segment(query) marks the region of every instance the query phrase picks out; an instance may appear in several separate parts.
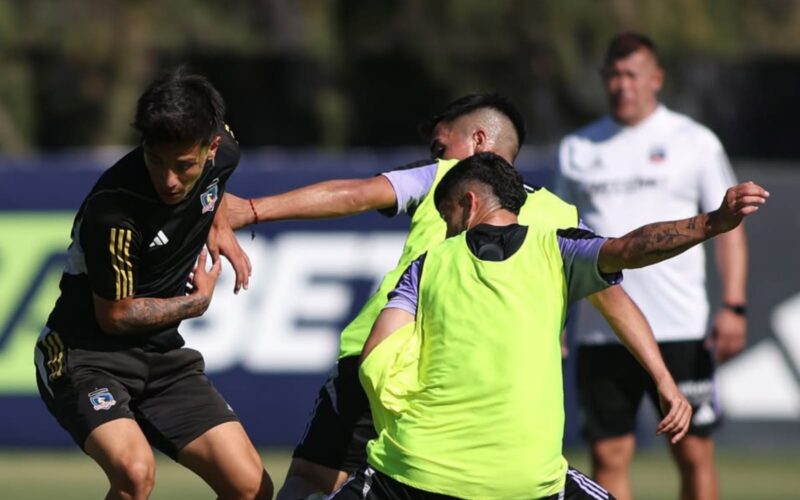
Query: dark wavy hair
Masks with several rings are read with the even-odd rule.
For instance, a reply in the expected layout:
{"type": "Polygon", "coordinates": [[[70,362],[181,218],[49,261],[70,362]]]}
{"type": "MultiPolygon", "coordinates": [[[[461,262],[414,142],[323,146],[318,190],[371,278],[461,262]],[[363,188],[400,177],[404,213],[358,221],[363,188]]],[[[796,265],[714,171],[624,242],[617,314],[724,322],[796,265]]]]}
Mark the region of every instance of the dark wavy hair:
{"type": "Polygon", "coordinates": [[[461,161],[443,176],[434,193],[434,201],[437,208],[446,199],[458,194],[466,182],[475,181],[491,187],[494,194],[503,208],[515,214],[519,214],[521,207],[525,203],[527,196],[522,177],[518,171],[500,156],[490,152],[476,154],[461,161]]]}
{"type": "Polygon", "coordinates": [[[500,112],[508,118],[514,126],[518,139],[518,148],[523,144],[526,136],[526,130],[525,121],[521,113],[509,99],[497,93],[477,93],[464,96],[450,103],[443,109],[421,123],[418,128],[424,140],[429,140],[436,126],[441,122],[450,123],[460,117],[479,109],[490,108],[500,112]]]}
{"type": "Polygon", "coordinates": [[[224,125],[225,104],[220,94],[204,76],[188,74],[182,66],[163,74],[151,83],[138,100],[135,119],[133,126],[140,134],[143,141],[152,144],[209,144],[215,134],[222,130],[224,125]]]}

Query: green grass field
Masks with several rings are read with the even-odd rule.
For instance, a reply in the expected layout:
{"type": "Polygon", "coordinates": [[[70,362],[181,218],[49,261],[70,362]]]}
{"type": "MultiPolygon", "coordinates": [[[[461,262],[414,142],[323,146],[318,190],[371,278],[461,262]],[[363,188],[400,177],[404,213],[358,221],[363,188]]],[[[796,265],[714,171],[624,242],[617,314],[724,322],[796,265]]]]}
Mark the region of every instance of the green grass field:
{"type": "MultiPolygon", "coordinates": [[[[54,451],[0,450],[0,498],[12,500],[35,500],[39,499],[80,500],[103,497],[106,490],[105,478],[98,467],[85,455],[71,451],[54,451]]],[[[766,500],[779,499],[800,499],[800,450],[794,453],[727,451],[718,454],[722,500],[748,499],[766,500]]],[[[639,452],[633,465],[632,476],[636,498],[645,500],[678,499],[677,475],[665,451],[653,451],[639,452]]],[[[151,499],[214,499],[213,493],[200,479],[163,456],[159,456],[156,486],[151,499]]],[[[281,483],[288,465],[289,452],[263,452],[264,461],[277,486],[281,483]]],[[[588,467],[585,453],[579,449],[567,454],[571,464],[588,473],[588,467]]]]}

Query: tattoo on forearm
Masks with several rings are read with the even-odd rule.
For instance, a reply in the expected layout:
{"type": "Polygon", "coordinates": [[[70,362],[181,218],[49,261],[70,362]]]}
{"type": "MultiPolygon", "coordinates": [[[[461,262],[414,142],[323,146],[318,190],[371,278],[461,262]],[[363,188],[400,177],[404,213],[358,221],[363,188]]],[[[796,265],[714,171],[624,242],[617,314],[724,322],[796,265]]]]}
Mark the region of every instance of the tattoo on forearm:
{"type": "Polygon", "coordinates": [[[163,327],[202,314],[208,306],[209,298],[196,294],[165,299],[151,298],[143,298],[135,299],[127,309],[124,316],[120,320],[120,331],[132,333],[163,327]]]}
{"type": "Polygon", "coordinates": [[[677,221],[649,224],[634,231],[623,237],[630,251],[627,255],[634,261],[629,263],[638,266],[647,265],[678,254],[707,239],[709,235],[703,230],[704,225],[699,216],[696,216],[684,221],[677,221]]]}

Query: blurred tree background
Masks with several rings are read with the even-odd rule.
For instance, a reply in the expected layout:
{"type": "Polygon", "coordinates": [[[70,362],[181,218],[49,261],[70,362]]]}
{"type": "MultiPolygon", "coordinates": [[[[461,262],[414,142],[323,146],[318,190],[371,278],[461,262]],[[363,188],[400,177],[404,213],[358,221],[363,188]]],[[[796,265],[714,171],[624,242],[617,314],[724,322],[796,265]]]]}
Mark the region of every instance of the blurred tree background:
{"type": "Polygon", "coordinates": [[[800,158],[800,119],[794,108],[800,87],[800,1],[788,0],[243,0],[228,2],[207,0],[0,0],[0,151],[11,154],[131,143],[136,140],[130,125],[137,96],[160,70],[182,64],[208,76],[221,91],[228,104],[228,118],[243,146],[312,147],[339,149],[356,146],[385,147],[420,143],[414,124],[453,98],[472,91],[497,90],[509,96],[523,109],[530,129],[529,143],[549,145],[569,130],[605,113],[605,101],[597,72],[607,40],[618,31],[632,29],[650,34],[659,45],[668,80],[662,98],[669,106],[692,116],[716,130],[732,155],[768,158],[800,158]]]}

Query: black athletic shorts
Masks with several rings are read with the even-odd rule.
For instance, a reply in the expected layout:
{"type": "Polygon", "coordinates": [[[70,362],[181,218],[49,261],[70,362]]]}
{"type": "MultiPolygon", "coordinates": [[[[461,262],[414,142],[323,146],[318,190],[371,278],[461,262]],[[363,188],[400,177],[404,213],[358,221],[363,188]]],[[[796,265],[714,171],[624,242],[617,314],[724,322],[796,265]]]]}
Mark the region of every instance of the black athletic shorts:
{"type": "MultiPolygon", "coordinates": [[[[359,471],[344,484],[342,488],[328,498],[338,500],[446,500],[458,498],[429,492],[406,485],[368,466],[359,471]]],[[[615,497],[602,487],[576,469],[569,467],[566,474],[564,490],[540,500],[614,500],[615,497]]],[[[497,482],[502,482],[502,478],[497,478],[497,482]]]]}
{"type": "Polygon", "coordinates": [[[293,458],[299,458],[334,469],[351,473],[366,467],[366,445],[368,441],[377,437],[373,422],[368,400],[358,378],[359,356],[351,356],[340,359],[321,388],[304,433],[293,454],[293,458]]]}
{"type": "Polygon", "coordinates": [[[196,350],[185,348],[171,350],[164,353],[146,352],[139,348],[108,352],[75,349],[65,346],[57,332],[45,330],[36,345],[35,359],[39,392],[48,409],[82,449],[86,439],[92,430],[105,423],[120,418],[135,419],[152,445],[175,460],[181,449],[208,430],[222,423],[239,420],[236,415],[205,375],[202,355],[196,350]]]}
{"type": "MultiPolygon", "coordinates": [[[[660,413],[657,391],[654,383],[648,374],[623,345],[601,345],[597,346],[580,346],[578,350],[577,367],[578,398],[582,408],[584,436],[590,441],[620,436],[634,432],[636,416],[643,394],[647,394],[660,413]]],[[[693,412],[689,433],[698,436],[707,436],[722,422],[714,384],[714,365],[710,351],[705,348],[703,341],[699,341],[663,342],[659,346],[666,365],[680,389],[692,406],[693,412]]]]}

